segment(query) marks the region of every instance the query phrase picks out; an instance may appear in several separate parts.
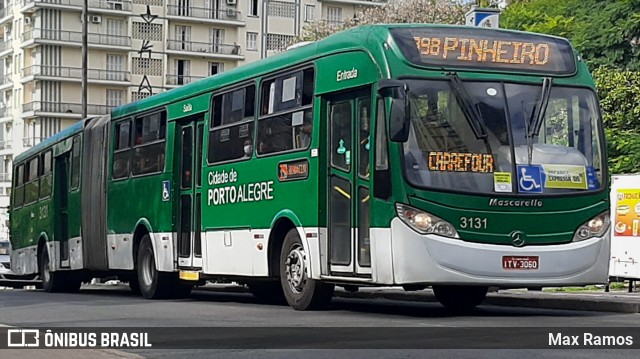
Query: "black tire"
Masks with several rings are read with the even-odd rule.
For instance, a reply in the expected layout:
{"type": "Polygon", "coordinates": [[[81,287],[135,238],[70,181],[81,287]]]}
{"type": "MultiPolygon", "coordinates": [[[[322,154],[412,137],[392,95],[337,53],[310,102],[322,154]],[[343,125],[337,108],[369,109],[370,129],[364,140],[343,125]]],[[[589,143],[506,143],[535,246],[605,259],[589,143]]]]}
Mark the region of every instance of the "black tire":
{"type": "Polygon", "coordinates": [[[284,294],[281,283],[278,281],[266,281],[262,282],[258,281],[259,282],[251,282],[247,283],[249,290],[253,295],[260,303],[280,305],[288,304],[284,294]]]}
{"type": "Polygon", "coordinates": [[[440,303],[448,309],[454,311],[467,311],[476,307],[482,303],[486,297],[488,291],[488,287],[474,286],[433,286],[433,290],[436,298],[440,303]]]}
{"type": "Polygon", "coordinates": [[[295,228],[288,231],[285,237],[280,257],[280,279],[285,298],[290,306],[296,310],[302,310],[319,309],[327,305],[331,300],[334,289],[334,285],[325,283],[309,278],[305,262],[306,256],[301,240],[295,228]]]}
{"type": "Polygon", "coordinates": [[[157,271],[155,264],[155,257],[149,235],[145,234],[141,241],[136,262],[137,275],[140,292],[145,299],[157,299],[169,297],[171,283],[169,273],[164,273],[157,271]]]}
{"type": "Polygon", "coordinates": [[[64,272],[59,271],[55,272],[50,272],[50,259],[46,247],[42,247],[39,257],[39,268],[40,272],[41,286],[46,292],[55,293],[67,292],[70,293],[77,293],[79,290],[81,285],[81,281],[79,277],[76,273],[64,272]]]}
{"type": "Polygon", "coordinates": [[[135,273],[128,278],[128,283],[129,287],[133,293],[133,294],[137,295],[141,295],[140,287],[137,275],[137,270],[135,273]]]}

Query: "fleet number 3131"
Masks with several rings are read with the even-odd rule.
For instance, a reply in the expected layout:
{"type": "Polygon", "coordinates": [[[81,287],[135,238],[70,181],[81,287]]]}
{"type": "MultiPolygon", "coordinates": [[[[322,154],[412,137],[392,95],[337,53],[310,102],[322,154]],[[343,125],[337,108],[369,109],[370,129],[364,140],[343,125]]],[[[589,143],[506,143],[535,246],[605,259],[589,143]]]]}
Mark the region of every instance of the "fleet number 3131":
{"type": "Polygon", "coordinates": [[[488,224],[487,218],[475,217],[460,217],[460,228],[467,229],[486,229],[487,227],[487,222],[488,224]]]}

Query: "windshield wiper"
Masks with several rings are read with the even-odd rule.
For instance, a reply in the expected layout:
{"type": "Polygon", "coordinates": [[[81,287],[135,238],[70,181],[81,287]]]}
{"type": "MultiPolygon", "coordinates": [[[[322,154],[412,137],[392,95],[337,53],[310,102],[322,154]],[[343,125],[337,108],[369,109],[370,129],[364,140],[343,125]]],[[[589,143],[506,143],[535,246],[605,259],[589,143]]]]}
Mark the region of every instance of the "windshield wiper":
{"type": "Polygon", "coordinates": [[[542,88],[539,100],[534,106],[529,123],[527,134],[529,137],[533,137],[538,136],[540,131],[543,120],[545,116],[546,110],[548,106],[551,91],[552,83],[552,78],[546,77],[543,80],[542,88]]]}
{"type": "Polygon", "coordinates": [[[552,84],[552,78],[546,76],[543,80],[542,88],[539,99],[536,102],[533,109],[529,121],[525,123],[528,154],[528,164],[530,165],[532,161],[533,143],[533,138],[538,136],[545,116],[549,101],[552,84]]]}
{"type": "Polygon", "coordinates": [[[453,89],[459,104],[460,104],[463,112],[474,134],[477,139],[487,139],[487,134],[483,125],[482,115],[478,108],[474,104],[474,102],[471,96],[468,92],[462,81],[454,71],[447,74],[450,80],[452,89],[453,89]]]}

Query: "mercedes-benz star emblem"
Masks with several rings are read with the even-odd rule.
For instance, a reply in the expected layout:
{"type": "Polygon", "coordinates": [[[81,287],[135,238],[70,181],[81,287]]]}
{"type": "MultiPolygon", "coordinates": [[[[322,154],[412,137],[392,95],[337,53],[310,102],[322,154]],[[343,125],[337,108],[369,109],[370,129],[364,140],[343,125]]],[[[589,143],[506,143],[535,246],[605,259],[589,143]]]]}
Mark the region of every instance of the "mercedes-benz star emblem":
{"type": "Polygon", "coordinates": [[[512,242],[511,242],[513,246],[518,247],[522,247],[525,243],[526,236],[523,232],[517,231],[513,231],[510,235],[512,242]]]}

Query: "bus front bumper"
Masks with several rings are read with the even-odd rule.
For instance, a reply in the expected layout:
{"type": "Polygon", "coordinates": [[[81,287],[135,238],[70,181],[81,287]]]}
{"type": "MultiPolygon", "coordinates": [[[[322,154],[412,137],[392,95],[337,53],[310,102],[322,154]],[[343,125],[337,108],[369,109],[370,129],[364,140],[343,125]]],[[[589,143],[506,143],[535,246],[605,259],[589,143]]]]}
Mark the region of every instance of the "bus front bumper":
{"type": "Polygon", "coordinates": [[[556,286],[602,284],[607,283],[610,252],[610,239],[609,232],[603,237],[598,237],[579,242],[555,245],[514,247],[510,246],[473,243],[435,235],[422,235],[414,231],[399,219],[395,217],[391,224],[391,250],[393,261],[393,276],[395,284],[423,283],[434,284],[484,285],[506,287],[531,286],[556,286]],[[511,261],[530,258],[532,262],[524,267],[513,268],[511,261]],[[536,260],[537,264],[531,265],[536,260]]]}

